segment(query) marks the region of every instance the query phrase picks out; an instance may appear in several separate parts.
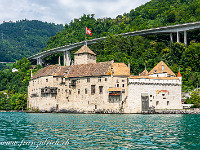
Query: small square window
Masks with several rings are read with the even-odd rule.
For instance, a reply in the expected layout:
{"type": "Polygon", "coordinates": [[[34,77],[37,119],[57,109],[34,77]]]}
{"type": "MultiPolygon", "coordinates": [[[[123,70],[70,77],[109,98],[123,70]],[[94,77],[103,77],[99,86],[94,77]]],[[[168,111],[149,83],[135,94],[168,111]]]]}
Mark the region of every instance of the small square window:
{"type": "Polygon", "coordinates": [[[78,89],[78,94],[80,94],[80,89],[78,89]]]}

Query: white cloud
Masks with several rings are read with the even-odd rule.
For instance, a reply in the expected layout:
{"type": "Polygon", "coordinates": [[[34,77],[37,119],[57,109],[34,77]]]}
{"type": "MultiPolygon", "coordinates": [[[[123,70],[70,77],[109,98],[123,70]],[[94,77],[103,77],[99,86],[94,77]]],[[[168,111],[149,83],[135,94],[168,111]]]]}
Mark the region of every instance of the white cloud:
{"type": "Polygon", "coordinates": [[[95,14],[95,17],[98,18],[110,17],[113,18],[120,14],[127,13],[131,10],[151,0],[22,0],[18,1],[14,0],[1,0],[0,3],[0,24],[4,21],[10,21],[10,20],[14,21],[24,19],[34,20],[38,20],[56,23],[59,24],[63,24],[68,23],[75,18],[79,18],[80,17],[84,14],[95,14]]]}

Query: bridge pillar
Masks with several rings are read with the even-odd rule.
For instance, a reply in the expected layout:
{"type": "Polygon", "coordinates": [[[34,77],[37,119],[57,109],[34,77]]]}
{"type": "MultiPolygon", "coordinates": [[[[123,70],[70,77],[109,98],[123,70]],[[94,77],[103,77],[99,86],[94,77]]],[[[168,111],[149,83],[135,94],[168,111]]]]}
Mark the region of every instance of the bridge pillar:
{"type": "Polygon", "coordinates": [[[173,33],[170,33],[170,42],[173,43],[173,33]]]}
{"type": "Polygon", "coordinates": [[[70,66],[71,62],[71,55],[70,51],[66,50],[68,51],[64,51],[64,55],[63,53],[64,59],[64,66],[70,66]]]}
{"type": "Polygon", "coordinates": [[[177,30],[177,42],[180,43],[180,34],[177,30]]]}
{"type": "Polygon", "coordinates": [[[41,57],[40,57],[38,58],[37,59],[37,65],[41,65],[41,67],[43,62],[41,57]]]}
{"type": "Polygon", "coordinates": [[[184,31],[184,44],[187,45],[187,31],[184,31]]]}

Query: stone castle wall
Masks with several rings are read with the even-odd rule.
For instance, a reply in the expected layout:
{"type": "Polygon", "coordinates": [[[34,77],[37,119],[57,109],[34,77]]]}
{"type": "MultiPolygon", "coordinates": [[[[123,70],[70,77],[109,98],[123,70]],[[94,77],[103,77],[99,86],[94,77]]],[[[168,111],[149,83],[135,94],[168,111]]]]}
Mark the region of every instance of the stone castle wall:
{"type": "Polygon", "coordinates": [[[125,112],[128,113],[141,113],[142,111],[142,106],[141,95],[143,94],[147,94],[149,99],[149,107],[155,106],[155,109],[182,109],[181,98],[181,81],[179,80],[155,80],[143,79],[143,81],[142,81],[138,79],[129,79],[128,92],[128,97],[127,102],[125,108],[125,112]]]}

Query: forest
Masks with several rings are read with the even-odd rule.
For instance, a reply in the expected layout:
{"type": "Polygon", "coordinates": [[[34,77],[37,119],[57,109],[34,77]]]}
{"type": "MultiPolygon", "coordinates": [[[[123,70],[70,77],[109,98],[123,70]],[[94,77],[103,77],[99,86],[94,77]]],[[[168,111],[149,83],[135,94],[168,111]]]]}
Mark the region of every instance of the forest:
{"type": "MultiPolygon", "coordinates": [[[[61,32],[57,32],[55,36],[51,36],[47,43],[45,48],[39,49],[43,51],[60,46],[85,40],[85,26],[92,30],[92,37],[87,36],[87,39],[97,38],[98,37],[107,36],[107,39],[99,42],[88,47],[97,54],[97,61],[109,61],[113,59],[117,62],[131,63],[131,74],[137,75],[143,71],[146,65],[148,71],[150,71],[156,64],[162,60],[177,74],[179,67],[183,78],[183,83],[182,90],[185,92],[189,92],[196,88],[198,82],[199,86],[200,84],[200,30],[197,30],[188,32],[188,45],[184,45],[183,43],[170,43],[170,37],[166,34],[130,37],[114,36],[116,34],[163,26],[194,22],[200,21],[200,0],[153,0],[143,5],[132,10],[128,13],[125,13],[114,18],[103,18],[95,19],[94,14],[88,15],[84,15],[78,19],[74,19],[70,24],[65,24],[64,28],[61,32]]],[[[26,96],[28,83],[30,79],[30,68],[35,73],[41,66],[32,67],[32,66],[27,58],[19,59],[10,69],[5,69],[0,71],[0,97],[0,109],[7,109],[5,110],[14,109],[19,110],[26,109],[26,102],[27,98],[26,96]],[[11,68],[16,68],[20,71],[12,73],[11,68]]],[[[58,55],[46,58],[46,62],[54,64],[58,63],[58,55]]],[[[195,106],[200,106],[200,97],[196,96],[194,92],[194,97],[198,102],[195,106]]],[[[31,50],[23,53],[37,53],[31,50]]],[[[174,39],[176,39],[176,35],[174,35],[174,39]]],[[[72,50],[72,58],[74,52],[72,50]]],[[[194,103],[191,99],[190,102],[194,103]]]]}
{"type": "MultiPolygon", "coordinates": [[[[56,35],[56,33],[63,30],[63,25],[56,25],[52,23],[49,23],[36,20],[28,20],[24,19],[16,22],[5,22],[1,24],[0,25],[0,56],[4,56],[0,58],[0,62],[14,62],[24,57],[28,57],[38,52],[45,47],[46,47],[46,44],[50,37],[56,35]]],[[[0,64],[0,68],[3,68],[2,64],[1,66],[0,64]]]]}

